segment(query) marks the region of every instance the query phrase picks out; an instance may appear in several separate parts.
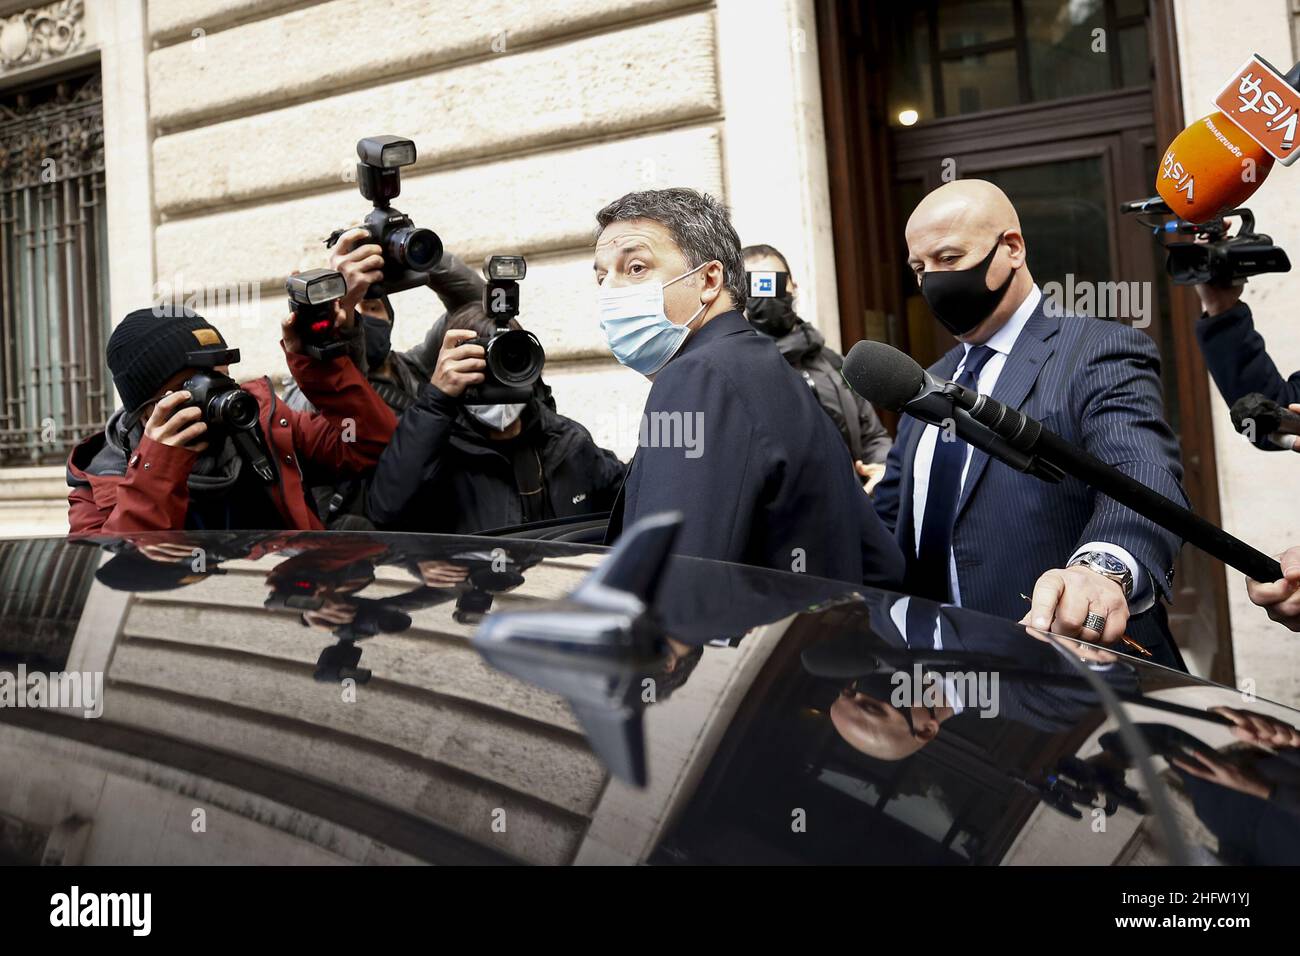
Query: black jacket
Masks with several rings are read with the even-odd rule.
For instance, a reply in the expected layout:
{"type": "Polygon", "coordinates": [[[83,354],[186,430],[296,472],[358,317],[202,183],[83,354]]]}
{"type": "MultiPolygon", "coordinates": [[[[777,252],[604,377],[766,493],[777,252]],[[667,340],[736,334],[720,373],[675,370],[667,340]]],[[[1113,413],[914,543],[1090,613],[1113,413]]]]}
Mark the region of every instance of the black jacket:
{"type": "MultiPolygon", "coordinates": [[[[1288,378],[1283,378],[1267,351],[1264,339],[1255,329],[1250,308],[1245,302],[1239,302],[1224,313],[1211,317],[1203,315],[1196,324],[1196,333],[1206,364],[1219,391],[1229,406],[1248,394],[1259,393],[1283,406],[1300,402],[1300,371],[1293,372],[1288,378]]],[[[1257,435],[1254,443],[1261,449],[1275,451],[1280,447],[1271,442],[1267,435],[1257,435]]]]}
{"type": "MultiPolygon", "coordinates": [[[[433,323],[421,343],[404,352],[390,351],[386,374],[367,368],[364,327],[358,315],[356,326],[359,332],[348,354],[366,376],[371,387],[399,418],[417,399],[421,386],[430,380],[446,333],[446,323],[450,314],[465,305],[482,299],[485,283],[481,276],[453,254],[445,252],[440,261],[430,272],[430,286],[439,298],[445,310],[433,323]]],[[[321,519],[328,528],[354,530],[365,525],[366,503],[368,479],[358,478],[337,484],[317,485],[310,489],[321,519]]],[[[284,401],[295,410],[309,412],[316,411],[296,383],[290,380],[283,390],[284,401]]]]}
{"type": "MultiPolygon", "coordinates": [[[[425,383],[415,404],[407,409],[371,480],[368,496],[369,519],[380,529],[466,534],[521,524],[525,521],[512,462],[474,423],[458,400],[425,383]]],[[[554,412],[536,391],[524,411],[521,439],[533,441],[540,457],[545,488],[555,517],[567,517],[609,511],[624,473],[624,465],[613,453],[598,447],[585,427],[554,412]]]]}
{"type": "Polygon", "coordinates": [[[779,349],[787,361],[801,375],[842,435],[855,459],[868,463],[884,463],[891,447],[891,437],[870,402],[853,392],[842,376],[843,357],[825,346],[824,336],[814,327],[800,319],[789,333],[776,340],[779,349]]]}
{"type": "Polygon", "coordinates": [[[739,310],[715,317],[688,339],[676,356],[655,376],[642,419],[643,436],[611,519],[608,541],[641,517],[667,511],[682,512],[685,520],[673,550],[679,553],[888,587],[902,580],[903,560],[899,547],[875,513],[858,480],[846,445],[810,390],[782,356],[773,339],[756,331],[739,310]]]}

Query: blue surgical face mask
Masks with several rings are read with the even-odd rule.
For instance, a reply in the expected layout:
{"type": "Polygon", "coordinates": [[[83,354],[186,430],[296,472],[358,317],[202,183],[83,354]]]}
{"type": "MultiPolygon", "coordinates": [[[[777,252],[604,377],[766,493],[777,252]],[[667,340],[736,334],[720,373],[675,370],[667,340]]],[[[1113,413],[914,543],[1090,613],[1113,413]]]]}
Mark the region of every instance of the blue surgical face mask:
{"type": "Polygon", "coordinates": [[[698,271],[707,263],[702,264],[663,284],[645,283],[617,288],[599,287],[597,298],[601,329],[605,332],[609,346],[616,359],[625,366],[648,377],[660,371],[675,354],[690,335],[691,327],[708,306],[706,302],[689,321],[681,325],[674,324],[665,316],[663,293],[664,288],[698,271]]]}

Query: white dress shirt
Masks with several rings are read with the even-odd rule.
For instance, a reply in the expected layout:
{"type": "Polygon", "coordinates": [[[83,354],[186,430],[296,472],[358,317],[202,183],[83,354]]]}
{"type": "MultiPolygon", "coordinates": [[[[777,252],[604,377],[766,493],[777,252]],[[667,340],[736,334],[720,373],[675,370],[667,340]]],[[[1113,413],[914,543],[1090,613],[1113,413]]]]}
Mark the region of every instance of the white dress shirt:
{"type": "MultiPolygon", "coordinates": [[[[1012,348],[1043,297],[1040,288],[1034,283],[1029,294],[1006,323],[983,344],[995,352],[986,361],[979,373],[974,390],[986,395],[991,395],[1012,348]]],[[[917,446],[913,469],[913,513],[914,549],[919,553],[931,468],[940,429],[933,425],[925,425],[917,446]]],[[[1134,585],[1130,602],[1131,613],[1139,613],[1154,604],[1154,589],[1147,595],[1145,577],[1140,566],[1127,550],[1107,542],[1090,542],[1081,546],[1063,563],[1064,567],[1081,554],[1090,551],[1106,552],[1123,561],[1133,575],[1134,585]]],[[[949,576],[951,603],[961,606],[960,589],[954,553],[949,549],[949,576]]],[[[959,489],[964,489],[971,459],[970,446],[963,443],[965,454],[959,489]]],[[[951,377],[954,381],[962,374],[966,360],[965,354],[951,377]]],[[[966,355],[973,346],[963,343],[966,355]]]]}
{"type": "MultiPolygon", "coordinates": [[[[912,598],[904,597],[891,603],[889,612],[892,621],[902,637],[905,645],[911,648],[906,620],[908,608],[912,598]]],[[[964,704],[954,674],[945,674],[943,678],[944,703],[953,709],[955,715],[964,712],[964,704]]],[[[940,651],[944,649],[943,639],[942,618],[940,614],[935,616],[932,649],[940,651]]]]}

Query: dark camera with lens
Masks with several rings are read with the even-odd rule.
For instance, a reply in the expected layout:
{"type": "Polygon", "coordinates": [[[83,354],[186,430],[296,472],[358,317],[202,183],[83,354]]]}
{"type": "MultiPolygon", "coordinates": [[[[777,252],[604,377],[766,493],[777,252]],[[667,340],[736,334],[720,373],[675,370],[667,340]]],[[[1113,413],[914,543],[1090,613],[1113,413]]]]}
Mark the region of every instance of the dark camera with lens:
{"type": "Polygon", "coordinates": [[[335,321],[335,302],[346,294],[346,279],[340,272],[326,269],[317,269],[289,276],[286,280],[286,288],[291,310],[295,315],[294,325],[308,355],[319,360],[328,360],[346,353],[348,344],[337,336],[335,321]]]}
{"type": "MultiPolygon", "coordinates": [[[[201,417],[208,427],[208,438],[219,441],[229,438],[240,456],[262,481],[269,484],[278,481],[278,471],[264,441],[259,423],[260,409],[256,398],[228,376],[206,366],[193,374],[183,382],[181,388],[190,393],[190,399],[183,407],[198,407],[201,411],[201,417]]],[[[238,361],[238,350],[230,350],[238,361]]]]}
{"type": "MultiPolygon", "coordinates": [[[[1291,265],[1285,251],[1274,244],[1270,236],[1255,232],[1255,217],[1248,208],[1237,208],[1203,223],[1195,223],[1179,218],[1164,222],[1142,217],[1138,222],[1150,228],[1154,237],[1166,250],[1166,268],[1174,284],[1231,286],[1258,274],[1290,272],[1291,265]],[[1229,236],[1228,216],[1238,218],[1241,224],[1236,233],[1229,236]],[[1190,237],[1183,241],[1169,241],[1169,237],[1190,237]]],[[[1174,212],[1159,196],[1123,203],[1120,212],[1150,217],[1170,215],[1174,212]]]]}
{"type": "Polygon", "coordinates": [[[486,280],[483,305],[485,313],[494,321],[495,329],[489,338],[478,337],[471,342],[484,348],[486,366],[483,383],[468,387],[462,398],[467,404],[505,404],[526,402],[543,370],[545,353],[538,339],[530,332],[509,326],[518,315],[520,302],[519,281],[526,275],[526,263],[523,256],[493,256],[488,259],[484,269],[486,280]]]}
{"type": "MultiPolygon", "coordinates": [[[[382,281],[369,287],[366,297],[383,300],[391,312],[386,300],[389,294],[428,284],[430,272],[441,260],[443,252],[442,242],[432,230],[416,226],[410,217],[391,206],[391,201],[400,194],[400,169],[416,162],[416,148],[412,140],[390,135],[363,138],[356,145],[360,161],[356,168],[360,193],[375,206],[362,222],[373,243],[381,246],[384,263],[382,281]]],[[[331,247],[345,230],[335,230],[325,243],[331,247]]]]}
{"type": "Polygon", "coordinates": [[[202,412],[202,420],[208,424],[209,429],[232,430],[247,430],[256,427],[259,414],[259,407],[255,397],[243,389],[230,377],[215,371],[198,371],[185,381],[181,387],[192,395],[185,407],[199,407],[202,412]]]}

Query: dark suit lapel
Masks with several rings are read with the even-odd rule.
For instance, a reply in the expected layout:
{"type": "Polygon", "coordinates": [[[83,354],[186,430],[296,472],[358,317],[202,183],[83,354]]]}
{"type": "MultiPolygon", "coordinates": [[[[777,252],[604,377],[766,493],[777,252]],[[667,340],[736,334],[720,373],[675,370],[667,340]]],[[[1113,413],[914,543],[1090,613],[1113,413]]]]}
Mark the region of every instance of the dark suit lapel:
{"type": "MultiPolygon", "coordinates": [[[[1059,327],[1058,320],[1044,315],[1041,301],[1025,325],[1005,361],[992,394],[993,398],[1012,408],[1019,409],[1031,391],[1044,365],[1054,350],[1049,341],[1059,327]]],[[[975,488],[978,484],[988,463],[989,457],[984,451],[972,448],[972,456],[955,517],[959,519],[975,488]]]]}

